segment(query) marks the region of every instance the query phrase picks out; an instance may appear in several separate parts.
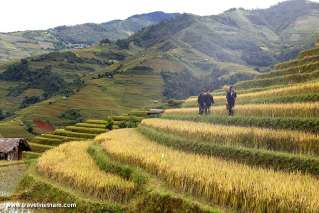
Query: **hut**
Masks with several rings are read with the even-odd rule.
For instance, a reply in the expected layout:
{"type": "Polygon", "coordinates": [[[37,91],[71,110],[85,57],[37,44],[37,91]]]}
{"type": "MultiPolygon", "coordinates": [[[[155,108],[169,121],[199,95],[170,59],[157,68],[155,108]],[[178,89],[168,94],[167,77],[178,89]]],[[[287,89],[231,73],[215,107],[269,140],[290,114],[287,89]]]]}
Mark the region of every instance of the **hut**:
{"type": "Polygon", "coordinates": [[[22,152],[25,151],[31,151],[31,148],[25,139],[21,138],[0,138],[0,160],[21,160],[22,158],[22,152]]]}

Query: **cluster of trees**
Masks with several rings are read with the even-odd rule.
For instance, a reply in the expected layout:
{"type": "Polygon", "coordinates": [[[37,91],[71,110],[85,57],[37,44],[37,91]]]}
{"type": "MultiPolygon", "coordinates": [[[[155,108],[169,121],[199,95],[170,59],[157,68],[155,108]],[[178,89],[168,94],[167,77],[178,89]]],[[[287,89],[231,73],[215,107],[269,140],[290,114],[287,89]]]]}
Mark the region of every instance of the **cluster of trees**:
{"type": "Polygon", "coordinates": [[[24,90],[32,88],[35,89],[42,89],[44,92],[44,98],[47,98],[53,95],[60,94],[68,95],[73,94],[74,90],[78,89],[86,83],[78,77],[73,82],[69,83],[65,81],[62,77],[55,73],[51,71],[52,67],[48,66],[35,70],[30,68],[28,60],[22,59],[19,63],[13,64],[8,67],[7,70],[0,75],[0,79],[8,81],[18,81],[21,83],[17,87],[12,89],[12,92],[9,92],[9,95],[17,96],[21,94],[24,90]]]}
{"type": "Polygon", "coordinates": [[[8,112],[1,109],[0,110],[0,120],[2,120],[12,115],[12,114],[8,112]]]}
{"type": "Polygon", "coordinates": [[[254,76],[253,74],[241,73],[236,73],[229,75],[225,75],[229,72],[218,68],[215,68],[211,73],[205,76],[195,77],[190,71],[186,70],[182,72],[172,72],[164,71],[160,73],[164,81],[164,85],[163,96],[169,99],[183,99],[190,96],[197,95],[203,90],[213,90],[221,87],[227,84],[229,85],[234,84],[238,81],[243,80],[247,80],[253,78],[254,76]]]}

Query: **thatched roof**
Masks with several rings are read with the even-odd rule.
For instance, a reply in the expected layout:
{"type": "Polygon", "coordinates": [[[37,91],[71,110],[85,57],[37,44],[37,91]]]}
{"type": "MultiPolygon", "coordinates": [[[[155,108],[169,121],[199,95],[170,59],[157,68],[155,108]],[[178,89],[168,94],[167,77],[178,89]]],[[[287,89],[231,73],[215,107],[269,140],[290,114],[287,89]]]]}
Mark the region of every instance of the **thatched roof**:
{"type": "Polygon", "coordinates": [[[24,151],[31,151],[31,148],[25,139],[21,138],[0,138],[0,153],[7,153],[11,152],[14,148],[19,147],[24,151]]]}

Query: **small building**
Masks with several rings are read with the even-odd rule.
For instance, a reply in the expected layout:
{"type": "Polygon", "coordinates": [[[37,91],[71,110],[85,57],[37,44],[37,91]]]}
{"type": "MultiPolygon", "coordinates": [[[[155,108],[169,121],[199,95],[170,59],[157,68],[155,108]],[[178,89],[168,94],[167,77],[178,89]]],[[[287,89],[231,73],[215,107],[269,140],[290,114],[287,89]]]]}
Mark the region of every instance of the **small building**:
{"type": "Polygon", "coordinates": [[[31,151],[31,147],[30,146],[25,139],[21,138],[0,138],[0,160],[21,160],[22,158],[22,152],[25,151],[31,151]]]}

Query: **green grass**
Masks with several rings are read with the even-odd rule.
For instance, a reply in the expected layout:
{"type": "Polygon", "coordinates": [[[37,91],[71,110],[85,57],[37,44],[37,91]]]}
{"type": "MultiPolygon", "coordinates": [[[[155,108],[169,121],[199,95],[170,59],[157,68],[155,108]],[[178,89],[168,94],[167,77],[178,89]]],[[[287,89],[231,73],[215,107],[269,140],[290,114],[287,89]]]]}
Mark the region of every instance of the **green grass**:
{"type": "MultiPolygon", "coordinates": [[[[49,121],[54,125],[58,127],[70,125],[70,121],[65,120],[59,117],[60,114],[70,109],[78,109],[84,118],[105,118],[108,116],[119,115],[129,111],[133,108],[140,108],[146,106],[154,106],[153,100],[161,100],[162,98],[161,92],[162,84],[162,80],[159,74],[149,75],[135,75],[119,74],[114,77],[114,80],[104,79],[89,80],[86,86],[77,93],[65,99],[59,95],[46,101],[41,102],[16,112],[17,118],[31,123],[34,117],[49,121]],[[100,87],[102,85],[108,88],[107,92],[103,92],[100,87]],[[124,85],[118,82],[119,80],[127,82],[124,85]]],[[[87,121],[85,123],[100,124],[105,124],[87,121]]]]}
{"type": "Polygon", "coordinates": [[[46,145],[55,146],[62,144],[64,141],[65,140],[50,138],[42,136],[38,136],[32,139],[33,144],[34,143],[46,145]]]}
{"type": "Polygon", "coordinates": [[[13,120],[0,122],[0,137],[10,137],[15,138],[19,137],[26,138],[33,138],[34,136],[27,131],[24,125],[21,121],[15,119],[13,120]]]}
{"type": "Polygon", "coordinates": [[[75,126],[80,127],[95,128],[97,128],[104,129],[102,128],[106,129],[106,125],[107,127],[108,123],[103,124],[99,124],[85,123],[78,123],[76,124],[75,125],[75,126]]]}
{"type": "Polygon", "coordinates": [[[112,120],[115,121],[127,121],[131,118],[128,116],[112,116],[112,120]]]}
{"type": "Polygon", "coordinates": [[[109,121],[103,120],[96,120],[90,119],[84,122],[91,125],[108,125],[109,123],[109,121]]]}
{"type": "Polygon", "coordinates": [[[34,143],[29,143],[29,144],[31,147],[31,151],[37,153],[42,153],[50,149],[54,148],[54,146],[40,144],[34,143]]]}
{"type": "Polygon", "coordinates": [[[165,114],[161,117],[166,119],[181,120],[186,120],[198,122],[204,122],[208,123],[217,124],[229,125],[250,127],[252,126],[257,127],[279,129],[283,129],[296,130],[319,134],[319,118],[284,118],[262,117],[244,117],[236,116],[232,117],[211,115],[207,116],[201,116],[189,114],[182,115],[176,114],[165,114]]]}
{"type": "Polygon", "coordinates": [[[272,72],[267,73],[262,75],[257,76],[256,79],[260,79],[276,77],[281,76],[294,74],[303,73],[310,73],[319,70],[319,63],[317,62],[313,63],[311,63],[300,66],[293,67],[281,70],[275,70],[272,72]]]}
{"type": "Polygon", "coordinates": [[[100,169],[106,172],[108,172],[119,175],[121,177],[127,180],[133,181],[136,185],[142,187],[139,185],[145,184],[147,180],[147,177],[140,173],[142,172],[138,170],[126,165],[123,165],[117,162],[111,160],[103,150],[101,146],[96,144],[94,144],[89,147],[88,152],[92,158],[93,158],[100,169]]]}
{"type": "MultiPolygon", "coordinates": [[[[62,201],[65,203],[76,203],[76,209],[68,209],[69,211],[74,212],[89,212],[96,213],[109,212],[120,213],[124,211],[123,207],[116,203],[112,202],[103,202],[88,196],[78,191],[72,189],[65,185],[62,185],[56,182],[46,178],[39,176],[39,175],[32,166],[29,170],[27,174],[23,179],[20,184],[18,190],[20,200],[32,202],[36,201],[46,203],[51,202],[58,203],[62,201]]],[[[56,209],[57,212],[65,212],[65,209],[56,209]]]]}
{"type": "Polygon", "coordinates": [[[209,141],[203,141],[191,138],[187,138],[167,133],[163,131],[143,126],[140,126],[138,129],[141,133],[153,141],[166,146],[192,153],[201,154],[222,158],[226,160],[230,160],[249,165],[274,169],[293,172],[298,171],[315,175],[319,175],[319,158],[307,156],[290,154],[288,153],[269,151],[260,149],[247,148],[231,146],[225,146],[216,144],[209,141]]]}
{"type": "Polygon", "coordinates": [[[258,79],[246,81],[242,81],[236,84],[236,87],[242,89],[252,88],[261,87],[266,87],[274,85],[290,84],[295,83],[299,83],[307,81],[314,80],[319,78],[319,71],[313,71],[315,72],[307,73],[299,73],[281,76],[277,77],[261,79],[258,79]]]}
{"type": "Polygon", "coordinates": [[[55,130],[54,133],[56,135],[64,136],[69,137],[74,137],[86,139],[93,139],[96,135],[97,134],[82,133],[78,133],[70,131],[69,131],[62,129],[57,129],[59,130],[55,130]]]}
{"type": "Polygon", "coordinates": [[[11,166],[0,167],[0,197],[8,197],[12,195],[15,191],[16,187],[19,182],[23,177],[26,170],[26,165],[22,164],[17,164],[19,165],[9,165],[11,166]]]}
{"type": "Polygon", "coordinates": [[[32,152],[23,152],[23,159],[27,160],[34,159],[35,159],[41,156],[41,154],[40,153],[32,152]]]}
{"type": "Polygon", "coordinates": [[[66,142],[74,140],[74,141],[83,140],[83,138],[71,137],[62,136],[58,135],[50,134],[42,134],[41,137],[54,139],[58,139],[63,141],[66,142]]]}
{"type": "Polygon", "coordinates": [[[92,128],[86,127],[70,126],[66,126],[65,129],[66,130],[78,133],[82,133],[97,134],[105,133],[107,131],[104,127],[103,129],[101,128],[92,128]]]}
{"type": "Polygon", "coordinates": [[[301,59],[296,59],[278,64],[274,66],[275,70],[279,70],[286,69],[292,67],[300,66],[311,63],[318,62],[319,59],[319,55],[313,55],[315,56],[308,57],[301,59]]]}

